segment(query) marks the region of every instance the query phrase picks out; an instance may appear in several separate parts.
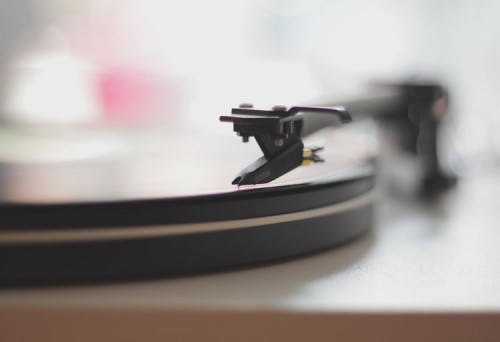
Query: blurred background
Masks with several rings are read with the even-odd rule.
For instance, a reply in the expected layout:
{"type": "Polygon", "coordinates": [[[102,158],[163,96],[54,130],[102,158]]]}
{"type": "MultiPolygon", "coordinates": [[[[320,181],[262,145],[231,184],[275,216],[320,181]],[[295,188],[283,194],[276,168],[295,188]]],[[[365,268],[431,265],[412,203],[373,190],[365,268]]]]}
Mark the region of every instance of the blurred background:
{"type": "MultiPolygon", "coordinates": [[[[102,157],[118,153],[133,139],[184,132],[196,136],[196,130],[217,134],[231,134],[229,127],[220,127],[218,117],[242,102],[252,102],[259,108],[281,103],[287,105],[357,97],[365,93],[371,82],[394,82],[410,79],[431,79],[446,85],[451,95],[451,115],[446,124],[446,160],[456,173],[466,177],[497,167],[500,155],[500,29],[498,22],[499,1],[445,0],[441,1],[423,0],[332,1],[322,0],[214,0],[210,1],[104,0],[3,0],[0,5],[0,162],[20,165],[63,162],[102,157]]],[[[14,191],[4,167],[0,174],[1,193],[5,194],[14,191]]],[[[43,188],[43,180],[26,176],[21,182],[30,181],[43,188]]],[[[189,152],[189,140],[183,143],[189,152]]],[[[134,171],[141,178],[141,170],[134,171]]]]}

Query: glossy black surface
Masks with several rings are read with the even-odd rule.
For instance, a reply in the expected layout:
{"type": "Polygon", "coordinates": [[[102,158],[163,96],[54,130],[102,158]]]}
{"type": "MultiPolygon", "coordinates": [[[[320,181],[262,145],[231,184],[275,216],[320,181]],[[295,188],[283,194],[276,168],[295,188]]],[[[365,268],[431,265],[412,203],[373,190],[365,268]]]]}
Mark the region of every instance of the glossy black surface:
{"type": "Polygon", "coordinates": [[[4,285],[25,284],[29,285],[59,283],[140,279],[211,271],[251,265],[300,255],[336,246],[355,238],[368,230],[372,221],[372,206],[368,205],[348,212],[301,221],[220,232],[157,238],[82,243],[11,246],[1,246],[0,251],[0,284],[4,285]]]}

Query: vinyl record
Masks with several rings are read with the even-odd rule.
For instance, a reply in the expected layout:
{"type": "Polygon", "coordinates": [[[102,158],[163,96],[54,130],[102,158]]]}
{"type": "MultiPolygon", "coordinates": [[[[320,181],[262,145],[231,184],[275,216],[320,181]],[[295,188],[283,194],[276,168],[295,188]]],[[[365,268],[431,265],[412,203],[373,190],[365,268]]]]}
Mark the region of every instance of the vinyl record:
{"type": "Polygon", "coordinates": [[[374,153],[363,137],[342,130],[326,129],[306,139],[304,143],[324,146],[324,162],[298,168],[274,182],[264,185],[238,187],[230,184],[235,173],[259,153],[252,147],[242,147],[230,137],[197,143],[172,133],[167,140],[128,145],[126,154],[76,162],[2,165],[2,202],[0,209],[0,283],[4,285],[139,279],[217,270],[277,260],[320,250],[344,243],[362,234],[371,226],[374,197],[374,153]],[[173,156],[172,145],[191,153],[173,156]]]}

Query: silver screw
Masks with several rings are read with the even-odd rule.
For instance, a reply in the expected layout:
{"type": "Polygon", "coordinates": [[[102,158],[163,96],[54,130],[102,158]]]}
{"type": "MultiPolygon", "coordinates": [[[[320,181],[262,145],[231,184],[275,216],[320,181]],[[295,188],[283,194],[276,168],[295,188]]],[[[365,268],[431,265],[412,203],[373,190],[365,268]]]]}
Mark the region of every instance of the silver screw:
{"type": "Polygon", "coordinates": [[[274,141],[274,145],[279,147],[283,146],[284,142],[284,139],[282,138],[275,138],[274,141]]]}
{"type": "Polygon", "coordinates": [[[287,107],[282,105],[276,105],[272,107],[272,110],[275,111],[286,111],[287,109],[287,107]]]}
{"type": "Polygon", "coordinates": [[[248,109],[253,108],[253,104],[249,103],[241,103],[239,106],[239,108],[246,108],[248,109]]]}

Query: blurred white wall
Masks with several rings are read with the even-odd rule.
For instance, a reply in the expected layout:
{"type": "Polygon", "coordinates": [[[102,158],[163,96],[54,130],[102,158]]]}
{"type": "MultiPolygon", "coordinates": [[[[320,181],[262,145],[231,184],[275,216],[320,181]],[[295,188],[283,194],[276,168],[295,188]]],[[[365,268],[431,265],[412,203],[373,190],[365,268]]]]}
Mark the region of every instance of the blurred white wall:
{"type": "MultiPolygon", "coordinates": [[[[359,80],[391,80],[417,76],[436,79],[448,85],[452,94],[456,133],[452,135],[456,149],[463,156],[476,159],[497,154],[500,148],[500,26],[498,18],[500,2],[464,0],[382,0],[334,1],[320,0],[300,1],[296,0],[186,1],[137,0],[21,1],[9,0],[0,2],[0,65],[4,94],[9,94],[3,99],[4,117],[32,119],[38,115],[45,120],[66,116],[65,122],[96,121],[100,116],[99,97],[91,90],[94,74],[110,73],[115,79],[134,82],[129,75],[138,75],[146,80],[145,92],[156,88],[157,80],[149,81],[151,74],[168,80],[155,100],[176,104],[144,108],[162,113],[179,112],[190,113],[199,121],[210,121],[224,110],[246,100],[264,104],[302,102],[324,93],[341,94],[344,90],[356,91],[359,80]],[[12,65],[34,65],[48,65],[48,73],[38,69],[31,78],[16,72],[7,75],[6,68],[12,65]],[[58,77],[49,77],[55,70],[60,70],[58,77]],[[63,88],[65,96],[58,96],[63,88]]],[[[139,82],[133,88],[145,85],[139,82]]]]}

